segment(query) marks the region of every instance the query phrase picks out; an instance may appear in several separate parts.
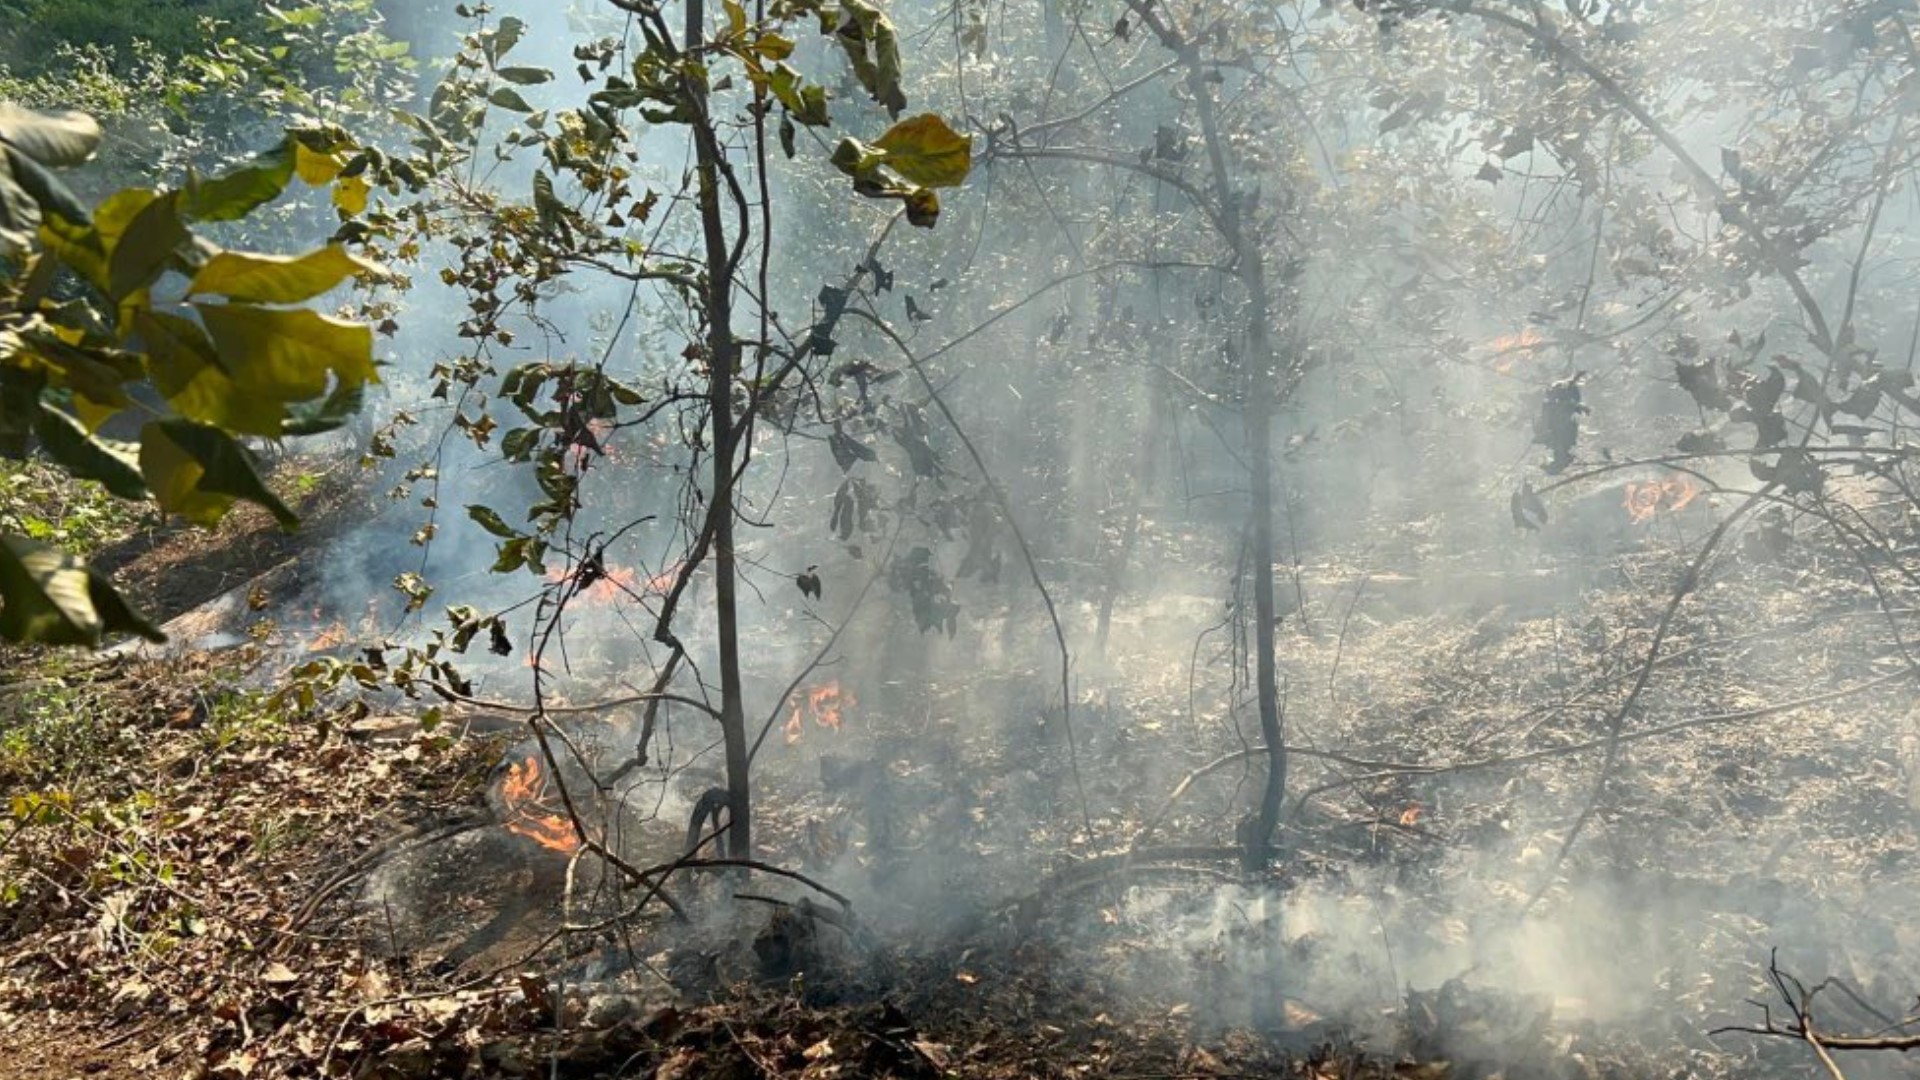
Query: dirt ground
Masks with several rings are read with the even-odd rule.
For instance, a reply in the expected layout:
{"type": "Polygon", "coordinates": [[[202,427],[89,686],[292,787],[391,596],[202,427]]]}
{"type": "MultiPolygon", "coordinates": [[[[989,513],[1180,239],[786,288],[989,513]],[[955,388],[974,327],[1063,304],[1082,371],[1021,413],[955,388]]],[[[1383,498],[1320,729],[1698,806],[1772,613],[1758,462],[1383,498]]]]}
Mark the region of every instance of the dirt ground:
{"type": "MultiPolygon", "coordinates": [[[[1721,575],[1670,623],[1648,689],[1632,695],[1681,555],[1652,545],[1583,575],[1566,602],[1515,610],[1435,583],[1541,570],[1352,564],[1313,568],[1283,642],[1296,767],[1284,865],[1269,882],[1241,883],[1226,846],[1245,785],[1246,701],[1191,665],[1235,663],[1200,648],[1171,664],[1168,638],[1199,639],[1220,608],[1208,598],[1117,612],[1105,686],[1082,693],[1069,743],[1043,688],[1019,714],[1000,682],[1046,683],[1044,643],[992,642],[1029,662],[950,669],[921,688],[918,711],[852,707],[843,731],[808,722],[769,758],[762,789],[761,857],[853,896],[852,912],[797,882],[696,873],[671,889],[693,917],[676,923],[658,903],[627,922],[628,892],[502,827],[500,768],[526,754],[517,720],[459,707],[435,727],[402,712],[300,714],[263,703],[287,655],[272,634],[218,652],[14,662],[0,696],[14,723],[86,718],[66,760],[12,766],[0,924],[0,1080],[55,1077],[799,1076],[1469,1078],[1782,1077],[1807,1075],[1813,1060],[1799,1041],[1709,1033],[1759,1021],[1769,952],[1809,982],[1839,976],[1860,1000],[1830,1018],[1851,1031],[1912,1000],[1917,939],[1906,913],[1920,863],[1913,808],[1912,701],[1891,629],[1859,584],[1786,560],[1721,575]]],[[[146,536],[108,559],[166,617],[190,611],[316,545],[367,509],[348,485],[313,492],[310,531],[284,541],[248,517],[217,533],[146,536]]],[[[697,769],[640,779],[658,798],[632,822],[636,859],[678,834],[697,769]]],[[[1848,1076],[1894,1075],[1899,1055],[1851,1056],[1848,1076]]],[[[876,702],[887,692],[854,664],[844,676],[876,702]]]]}

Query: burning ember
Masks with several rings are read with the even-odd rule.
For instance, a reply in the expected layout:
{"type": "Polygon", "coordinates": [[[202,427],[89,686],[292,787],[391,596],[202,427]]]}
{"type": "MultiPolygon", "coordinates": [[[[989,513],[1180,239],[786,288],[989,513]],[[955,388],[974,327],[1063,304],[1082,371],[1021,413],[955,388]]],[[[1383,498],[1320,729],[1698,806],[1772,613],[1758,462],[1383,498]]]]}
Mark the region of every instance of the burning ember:
{"type": "Polygon", "coordinates": [[[580,848],[579,839],[569,819],[553,810],[545,801],[548,785],[538,756],[528,756],[525,761],[511,764],[501,786],[501,798],[507,809],[506,819],[503,823],[508,830],[557,852],[569,854],[580,848]]]}
{"type": "Polygon", "coordinates": [[[805,719],[810,716],[816,725],[836,731],[842,728],[842,708],[850,708],[856,703],[851,693],[843,691],[836,679],[810,689],[794,701],[789,719],[783,729],[788,745],[797,742],[803,733],[805,719]]]}
{"type": "Polygon", "coordinates": [[[1630,483],[1625,487],[1624,506],[1631,521],[1636,524],[1647,523],[1660,513],[1682,510],[1703,492],[1703,488],[1690,476],[1676,473],[1664,479],[1644,484],[1630,483]]]}

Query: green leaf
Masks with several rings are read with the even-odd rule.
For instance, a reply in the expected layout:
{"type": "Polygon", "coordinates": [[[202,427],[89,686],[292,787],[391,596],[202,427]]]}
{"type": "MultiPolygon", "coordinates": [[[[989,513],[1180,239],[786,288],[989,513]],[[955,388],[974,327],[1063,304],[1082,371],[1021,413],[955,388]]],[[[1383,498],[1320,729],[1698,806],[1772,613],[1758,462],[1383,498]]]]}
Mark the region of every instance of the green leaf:
{"type": "Polygon", "coordinates": [[[104,577],[87,567],[81,560],[47,545],[16,535],[0,535],[0,638],[23,643],[98,646],[106,633],[131,632],[156,643],[165,641],[165,636],[148,621],[136,613],[104,577]]]}
{"type": "Polygon", "coordinates": [[[239,220],[256,208],[279,197],[294,175],[295,157],[294,140],[290,136],[279,145],[256,158],[252,164],[242,166],[215,178],[203,180],[191,175],[182,197],[181,214],[190,220],[214,222],[239,220]]]}
{"type": "Polygon", "coordinates": [[[768,73],[768,88],[795,121],[812,126],[827,126],[830,122],[825,88],[806,83],[797,70],[785,63],[777,63],[768,73]]]}
{"type": "Polygon", "coordinates": [[[551,81],[554,77],[552,72],[546,68],[526,67],[504,67],[496,70],[494,74],[506,82],[518,85],[537,85],[551,81]]]}
{"type": "Polygon", "coordinates": [[[100,482],[110,493],[123,499],[144,500],[150,494],[140,473],[133,448],[126,444],[93,437],[79,421],[61,410],[42,403],[35,430],[45,451],[75,476],[100,482]]]}
{"type": "Polygon", "coordinates": [[[480,35],[485,53],[489,61],[497,63],[499,59],[513,49],[522,38],[526,27],[525,22],[517,17],[507,16],[501,19],[497,27],[491,31],[483,31],[480,35]]]}
{"type": "Polygon", "coordinates": [[[504,539],[512,539],[522,535],[506,523],[494,509],[483,505],[468,505],[467,509],[469,517],[491,534],[504,539]]]}
{"type": "Polygon", "coordinates": [[[140,467],[161,508],[202,525],[216,524],[236,499],[243,499],[263,506],[289,532],[297,526],[298,518],[266,486],[255,469],[250,454],[227,433],[212,427],[178,419],[150,422],[142,430],[140,467]]]}
{"type": "Polygon", "coordinates": [[[54,333],[43,330],[30,330],[21,334],[20,340],[26,347],[25,353],[44,365],[52,375],[56,384],[71,389],[77,397],[110,410],[125,408],[131,403],[124,388],[126,384],[140,378],[143,366],[139,356],[125,351],[88,345],[72,345],[54,333]]]}
{"type": "Polygon", "coordinates": [[[101,142],[102,132],[98,123],[89,115],[76,111],[38,111],[0,102],[0,140],[9,144],[41,164],[52,167],[68,167],[82,164],[91,158],[101,142]]]}
{"type": "Polygon", "coordinates": [[[378,266],[355,256],[336,243],[299,256],[276,256],[224,251],[210,258],[188,285],[188,295],[219,294],[242,302],[298,304],[325,293],[353,274],[378,272],[378,266]]]}
{"type": "Polygon", "coordinates": [[[304,309],[272,309],[243,304],[195,304],[215,346],[217,361],[243,394],[254,394],[281,404],[317,398],[329,389],[329,377],[343,384],[356,385],[377,381],[372,359],[372,332],[369,327],[326,317],[304,309]]]}
{"type": "Polygon", "coordinates": [[[874,146],[885,152],[885,165],[909,182],[924,187],[952,187],[963,183],[971,168],[971,138],[959,135],[937,114],[927,113],[897,123],[875,141],[874,146]]]}
{"type": "Polygon", "coordinates": [[[531,113],[534,109],[518,92],[508,87],[497,87],[489,94],[488,101],[498,107],[521,113],[531,113]]]}
{"type": "Polygon", "coordinates": [[[66,185],[50,171],[17,149],[8,147],[6,151],[6,160],[14,181],[37,205],[43,213],[52,212],[75,224],[84,225],[91,223],[88,209],[66,185]]]}
{"type": "Polygon", "coordinates": [[[135,315],[135,329],[148,354],[148,369],[156,387],[176,411],[187,418],[241,433],[277,437],[283,433],[284,403],[258,395],[242,395],[218,362],[213,344],[199,324],[177,315],[144,310],[135,315]]]}
{"type": "Polygon", "coordinates": [[[183,244],[192,239],[177,212],[174,197],[153,198],[133,217],[124,230],[108,248],[108,294],[116,302],[152,284],[161,274],[183,244]]]}

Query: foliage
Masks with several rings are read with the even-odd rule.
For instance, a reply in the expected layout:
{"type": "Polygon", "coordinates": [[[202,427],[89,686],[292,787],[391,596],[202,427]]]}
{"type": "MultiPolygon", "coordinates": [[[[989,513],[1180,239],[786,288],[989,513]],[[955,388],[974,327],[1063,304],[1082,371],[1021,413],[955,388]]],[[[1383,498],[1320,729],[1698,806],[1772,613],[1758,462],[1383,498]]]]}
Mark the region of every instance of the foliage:
{"type": "Polygon", "coordinates": [[[117,498],[95,481],[79,480],[50,463],[38,460],[0,460],[0,533],[17,533],[82,557],[125,538],[138,527],[144,516],[137,505],[117,498]]]}
{"type": "MultiPolygon", "coordinates": [[[[371,329],[298,307],[375,268],[334,245],[294,259],[225,250],[193,230],[203,223],[237,220],[280,194],[297,173],[323,185],[340,177],[344,164],[328,136],[311,133],[295,136],[240,169],[212,178],[191,177],[181,189],[127,189],[89,210],[55,173],[91,158],[102,134],[92,118],[77,112],[47,113],[0,105],[0,142],[7,168],[0,185],[0,239],[16,271],[0,300],[0,452],[18,459],[34,449],[125,500],[152,499],[165,511],[211,525],[239,498],[260,503],[290,528],[295,518],[262,481],[238,435],[277,438],[331,429],[346,421],[374,376],[371,329]],[[105,437],[101,426],[130,410],[143,415],[136,441],[105,437]],[[63,274],[77,275],[79,289],[66,285],[63,274]]],[[[96,645],[110,631],[160,635],[78,559],[27,536],[0,536],[0,635],[15,641],[96,645]]]]}
{"type": "Polygon", "coordinates": [[[233,32],[258,36],[266,25],[264,5],[245,0],[154,0],[136,5],[107,0],[7,0],[0,8],[7,31],[0,44],[12,70],[31,76],[54,71],[60,46],[90,45],[116,58],[124,74],[136,60],[135,43],[146,43],[165,61],[175,61],[201,53],[208,39],[233,32]]]}

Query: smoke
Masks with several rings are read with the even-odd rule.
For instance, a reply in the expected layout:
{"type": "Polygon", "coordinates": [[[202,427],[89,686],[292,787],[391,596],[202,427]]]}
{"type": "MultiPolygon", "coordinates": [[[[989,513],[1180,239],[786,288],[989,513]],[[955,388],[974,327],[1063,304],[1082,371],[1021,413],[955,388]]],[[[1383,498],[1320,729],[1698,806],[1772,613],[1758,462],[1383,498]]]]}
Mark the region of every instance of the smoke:
{"type": "MultiPolygon", "coordinates": [[[[1539,529],[1517,530],[1508,499],[1521,482],[1553,484],[1535,426],[1547,387],[1584,372],[1577,453],[1584,468],[1667,448],[1704,418],[1670,374],[1676,346],[1804,351],[1805,327],[1777,281],[1741,278],[1711,205],[1675,182],[1676,154],[1583,97],[1585,83],[1438,19],[1406,22],[1385,45],[1371,19],[1313,5],[1280,18],[1299,68],[1290,80],[1222,74],[1235,121],[1272,144],[1245,148],[1279,261],[1301,260],[1282,351],[1294,378],[1278,415],[1281,666],[1293,759],[1282,890],[1126,873],[1048,899],[1045,928],[1123,994],[1196,1003],[1228,1023],[1286,1024],[1283,999],[1390,1046],[1407,996],[1463,979],[1669,1052],[1738,1060],[1746,1043],[1704,1039],[1713,1025],[1750,1020],[1770,948],[1809,980],[1833,973],[1892,1010],[1911,997],[1920,944],[1901,912],[1914,882],[1910,694],[1897,682],[1790,713],[1645,732],[1863,685],[1897,662],[1902,624],[1873,614],[1874,590],[1811,525],[1784,557],[1739,533],[1681,608],[1644,693],[1629,695],[1687,558],[1740,500],[1717,491],[1634,518],[1632,485],[1670,484],[1678,474],[1650,465],[1547,491],[1539,529]],[[1613,715],[1629,738],[1601,782],[1613,715]],[[1387,128],[1397,109],[1457,116],[1387,128]],[[1511,121],[1557,113],[1554,131],[1511,121]]],[[[1237,287],[1205,214],[1169,180],[1079,161],[996,158],[947,199],[939,228],[891,233],[860,298],[901,337],[933,391],[890,338],[848,317],[819,394],[828,409],[873,395],[887,426],[855,431],[874,458],[843,464],[824,425],[798,407],[760,425],[741,496],[748,718],[770,730],[754,764],[769,858],[804,864],[898,942],[978,930],[1070,864],[1142,843],[1226,844],[1261,779],[1258,758],[1184,779],[1259,740],[1251,700],[1237,287]],[[1074,665],[1063,711],[1051,621],[1026,576],[1023,537],[1059,612],[1074,665]],[[949,407],[991,473],[982,477],[932,396],[949,407]],[[841,705],[827,725],[810,696],[831,685],[841,705]]],[[[664,657],[653,623],[701,502],[678,413],[609,432],[581,487],[584,509],[549,561],[554,577],[490,575],[498,543],[464,508],[488,504],[514,523],[538,494],[529,470],[441,433],[476,401],[432,399],[435,368],[466,356],[467,297],[423,271],[401,302],[384,407],[416,414],[389,478],[412,496],[328,546],[324,603],[345,614],[383,597],[382,634],[419,642],[451,602],[507,618],[514,653],[465,658],[479,697],[527,702],[536,646],[550,703],[584,705],[651,688],[664,657]],[[578,594],[544,646],[534,632],[589,551],[592,537],[609,584],[578,594]],[[422,613],[404,614],[390,582],[412,570],[438,590],[422,613]]],[[[1058,147],[1118,146],[1180,177],[1199,168],[1199,132],[1178,92],[1101,96],[1156,64],[1150,48],[1075,57],[1054,83],[1033,84],[1067,46],[1038,10],[1018,9],[956,79],[931,49],[911,48],[914,108],[1037,124],[1090,112],[1058,147]]],[[[643,708],[566,719],[586,763],[562,774],[579,791],[614,775],[623,854],[668,859],[700,792],[721,782],[709,716],[668,706],[645,764],[635,764],[643,708]]],[[[547,288],[482,387],[519,362],[580,362],[641,386],[673,370],[692,329],[666,293],[583,271],[547,288]]],[[[775,162],[767,308],[789,332],[809,325],[821,287],[848,281],[887,219],[803,144],[795,162],[775,162]]],[[[1906,347],[1913,200],[1888,197],[1872,239],[1855,226],[1806,249],[1808,286],[1828,306],[1844,301],[1861,251],[1855,340],[1894,358],[1906,347]]],[[[1621,48],[1631,77],[1682,94],[1660,74],[1693,63],[1702,86],[1792,61],[1791,33],[1744,38],[1700,6],[1621,48]]],[[[1676,112],[1674,138],[1690,157],[1763,171],[1799,146],[1732,102],[1676,112]]],[[[542,4],[502,4],[529,25],[516,59],[563,76],[525,91],[536,111],[567,107],[582,28],[542,4]]],[[[674,626],[690,657],[672,690],[711,699],[715,637],[698,573],[674,626]]],[[[672,127],[643,130],[633,185],[677,192],[688,162],[672,127]]],[[[381,878],[372,894],[427,917],[433,889],[492,856],[435,875],[381,878]]],[[[950,13],[916,1],[892,9],[906,40],[930,40],[950,13]]],[[[536,160],[488,163],[487,187],[529,191],[536,160]]],[[[834,130],[874,136],[876,113],[844,94],[834,130]]],[[[1751,487],[1746,461],[1701,464],[1699,483],[1751,487]]],[[[803,40],[794,63],[838,78],[829,44],[803,40]]],[[[1856,198],[1865,169],[1817,174],[1856,198]]],[[[422,269],[454,259],[450,239],[421,253],[422,269]]],[[[414,32],[452,42],[453,24],[414,32]]],[[[645,242],[691,245],[672,229],[645,242]]]]}

